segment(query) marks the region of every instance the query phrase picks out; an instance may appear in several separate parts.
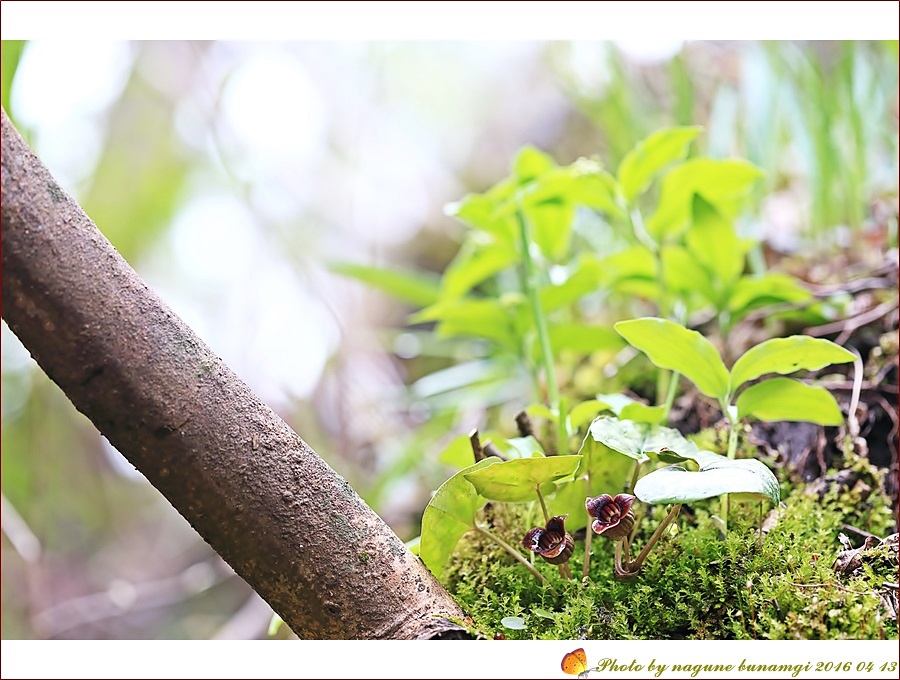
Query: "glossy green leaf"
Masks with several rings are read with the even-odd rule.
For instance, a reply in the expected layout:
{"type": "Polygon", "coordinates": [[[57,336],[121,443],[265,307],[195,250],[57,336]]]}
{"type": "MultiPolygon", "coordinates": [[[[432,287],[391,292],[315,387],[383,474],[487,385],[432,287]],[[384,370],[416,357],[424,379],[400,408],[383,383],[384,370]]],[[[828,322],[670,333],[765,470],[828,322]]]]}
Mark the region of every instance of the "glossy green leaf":
{"type": "Polygon", "coordinates": [[[421,537],[419,552],[421,558],[428,568],[439,578],[456,545],[463,534],[474,528],[476,512],[487,502],[477,492],[465,475],[499,464],[500,460],[494,457],[489,457],[457,473],[441,485],[428,504],[423,515],[421,537]]]}
{"type": "Polygon", "coordinates": [[[772,304],[787,302],[792,303],[806,302],[812,298],[811,293],[802,286],[796,278],[785,274],[771,273],[756,277],[746,276],[741,278],[735,283],[728,300],[727,305],[734,319],[740,319],[752,310],[772,304]]]}
{"type": "Polygon", "coordinates": [[[572,475],[578,467],[581,457],[577,455],[522,458],[502,462],[489,468],[469,472],[464,476],[482,496],[491,500],[507,502],[523,502],[536,500],[536,488],[540,485],[548,484],[572,475]]]}
{"type": "Polygon", "coordinates": [[[817,370],[832,364],[853,362],[856,357],[853,353],[828,340],[806,336],[792,336],[787,338],[776,338],[765,341],[747,351],[735,363],[731,372],[731,394],[735,392],[740,385],[768,373],[789,374],[799,370],[817,370]]]}
{"type": "Polygon", "coordinates": [[[513,245],[500,241],[492,240],[477,232],[470,232],[456,256],[445,269],[442,279],[441,294],[443,298],[455,298],[465,295],[475,286],[497,273],[511,266],[519,260],[519,253],[513,245]]]}
{"type": "Polygon", "coordinates": [[[834,397],[824,388],[817,386],[810,386],[790,378],[773,378],[749,387],[738,396],[736,404],[739,418],[752,416],[760,420],[771,422],[781,421],[806,422],[834,426],[843,423],[842,413],[834,397]]]}
{"type": "MultiPolygon", "coordinates": [[[[609,448],[628,457],[641,462],[646,462],[652,459],[672,460],[672,456],[667,456],[666,452],[671,452],[685,458],[693,459],[698,450],[696,445],[686,439],[678,430],[646,422],[639,422],[611,417],[601,416],[592,423],[589,436],[609,448]],[[660,459],[660,452],[664,453],[660,459]]],[[[584,474],[584,462],[575,475],[584,474]]],[[[623,411],[635,404],[630,404],[622,408],[623,411]]]]}
{"type": "Polygon", "coordinates": [[[657,210],[648,219],[645,225],[649,234],[659,242],[682,232],[690,222],[694,194],[699,194],[728,220],[736,217],[744,200],[763,173],[755,166],[743,160],[721,160],[706,158],[695,158],[687,161],[668,172],[662,182],[657,210]]]}
{"type": "Polygon", "coordinates": [[[653,364],[662,368],[678,371],[691,380],[703,394],[721,400],[728,397],[729,374],[716,348],[703,335],[670,321],[657,318],[642,318],[617,323],[614,328],[632,345],[645,353],[653,364]]]}
{"type": "Polygon", "coordinates": [[[653,504],[676,503],[688,503],[725,494],[734,494],[733,500],[753,500],[768,499],[777,504],[780,500],[780,490],[777,480],[770,470],[760,461],[751,459],[734,460],[703,450],[692,457],[701,465],[698,471],[690,471],[679,465],[670,466],[651,472],[638,480],[634,492],[641,501],[653,504]]]}
{"type": "Polygon", "coordinates": [[[630,203],[647,188],[655,175],[665,167],[686,157],[690,143],[702,129],[701,127],[675,127],[657,131],[638,144],[633,150],[628,153],[619,165],[617,176],[626,200],[630,203]]]}
{"type": "Polygon", "coordinates": [[[344,262],[331,263],[329,268],[336,273],[353,278],[381,291],[389,294],[398,299],[416,306],[423,307],[433,304],[440,298],[440,278],[425,272],[406,272],[395,269],[387,269],[344,262]]]}

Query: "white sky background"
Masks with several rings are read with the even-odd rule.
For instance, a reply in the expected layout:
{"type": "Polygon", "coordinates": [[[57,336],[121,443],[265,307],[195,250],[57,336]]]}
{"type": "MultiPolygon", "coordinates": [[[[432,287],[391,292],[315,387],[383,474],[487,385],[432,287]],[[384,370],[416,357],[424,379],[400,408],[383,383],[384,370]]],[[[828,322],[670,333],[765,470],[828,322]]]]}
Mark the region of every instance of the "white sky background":
{"type": "MultiPolygon", "coordinates": [[[[529,57],[529,49],[508,39],[617,39],[633,53],[650,53],[684,39],[897,39],[898,3],[279,3],[30,3],[2,2],[2,39],[45,38],[28,49],[13,97],[20,117],[35,129],[39,153],[64,186],[75,186],[91,170],[99,144],[98,119],[123,85],[131,48],[120,39],[270,38],[288,40],[461,39],[501,41],[474,49],[451,81],[435,84],[411,62],[408,82],[454,89],[456,125],[375,105],[361,74],[349,75],[365,61],[353,44],[324,45],[338,73],[349,78],[326,90],[310,75],[308,53],[280,44],[221,47],[246,50],[225,99],[222,124],[228,127],[230,150],[261,180],[281,175],[285,167],[298,176],[335,181],[337,170],[323,162],[322,131],[339,109],[353,124],[355,112],[377,109],[359,132],[353,171],[345,177],[355,205],[338,204],[329,219],[340,220],[362,240],[360,250],[406,239],[428,212],[455,198],[456,185],[434,158],[453,159],[471,139],[466,136],[483,103],[476,82],[529,57]],[[86,70],[94,74],[89,87],[74,87],[72,75],[86,70]],[[306,114],[302,121],[277,114],[301,103],[306,114]],[[259,113],[274,110],[269,127],[257,126],[259,113]]],[[[309,392],[339,336],[339,326],[320,300],[304,287],[269,239],[260,237],[253,215],[223,188],[201,183],[174,220],[163,248],[137,267],[161,294],[262,397],[276,407],[309,392]],[[180,283],[167,286],[153,268],[176,267],[180,283]],[[214,290],[214,299],[191,297],[194,289],[214,290]],[[230,235],[226,240],[210,232],[211,224],[230,235]],[[234,331],[251,314],[255,324],[234,331]],[[319,326],[315,335],[306,332],[309,323],[319,326]]],[[[241,672],[261,677],[335,677],[333,658],[344,658],[359,647],[303,648],[289,659],[244,645],[238,658],[219,651],[180,659],[170,642],[161,655],[154,645],[150,661],[166,660],[164,667],[149,666],[147,676],[162,677],[171,665],[170,678],[241,672]]],[[[63,654],[3,641],[3,677],[117,677],[135,654],[145,655],[151,648],[120,643],[114,655],[108,647],[66,646],[63,654]]],[[[518,645],[515,656],[482,650],[470,657],[480,675],[502,677],[545,677],[556,672],[561,655],[575,646],[562,642],[518,645]]],[[[389,656],[367,647],[356,666],[359,677],[394,677],[399,656],[410,676],[461,677],[477,671],[434,656],[432,646],[406,645],[389,656]]],[[[257,188],[276,220],[315,203],[315,196],[277,181],[259,181],[257,188]]],[[[186,143],[206,148],[197,102],[186,106],[179,121],[186,143]]],[[[11,334],[3,324],[3,370],[22,364],[11,334]]],[[[707,661],[708,654],[688,645],[666,654],[669,661],[707,661]]],[[[766,648],[765,659],[790,661],[798,654],[796,647],[766,648]]],[[[875,659],[871,651],[847,648],[851,661],[875,659]]],[[[606,651],[588,646],[591,663],[606,651]]],[[[334,246],[325,239],[321,253],[334,246]]],[[[224,63],[236,54],[219,54],[224,63]]]]}

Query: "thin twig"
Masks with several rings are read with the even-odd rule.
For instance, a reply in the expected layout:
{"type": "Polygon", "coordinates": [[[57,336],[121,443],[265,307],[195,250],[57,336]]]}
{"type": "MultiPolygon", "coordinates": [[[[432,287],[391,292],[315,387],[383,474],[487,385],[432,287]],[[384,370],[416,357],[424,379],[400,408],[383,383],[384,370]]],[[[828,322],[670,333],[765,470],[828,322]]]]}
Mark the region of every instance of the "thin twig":
{"type": "MultiPolygon", "coordinates": [[[[888,314],[889,312],[898,307],[898,299],[893,299],[879,305],[863,313],[851,318],[819,326],[811,327],[805,329],[804,334],[815,337],[819,337],[840,331],[842,337],[846,333],[847,335],[858,328],[868,324],[888,314]]],[[[839,342],[836,344],[843,344],[839,342]]]]}
{"type": "Polygon", "coordinates": [[[827,583],[819,584],[799,584],[788,581],[787,584],[800,588],[829,588],[833,587],[842,591],[858,595],[872,595],[873,593],[866,591],[856,591],[842,586],[838,584],[831,584],[827,583]]]}

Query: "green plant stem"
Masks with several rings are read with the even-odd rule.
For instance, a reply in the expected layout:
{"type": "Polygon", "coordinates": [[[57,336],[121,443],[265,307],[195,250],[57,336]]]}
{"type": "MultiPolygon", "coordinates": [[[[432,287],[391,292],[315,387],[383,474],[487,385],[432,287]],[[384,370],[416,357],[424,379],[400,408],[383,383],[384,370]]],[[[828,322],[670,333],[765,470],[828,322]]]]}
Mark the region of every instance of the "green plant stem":
{"type": "MultiPolygon", "coordinates": [[[[543,513],[545,524],[549,523],[550,517],[546,504],[540,489],[540,485],[536,485],[535,490],[543,513]]],[[[564,578],[571,578],[571,572],[569,569],[567,564],[559,564],[558,567],[560,576],[564,578]]]]}
{"type": "Polygon", "coordinates": [[[679,513],[681,508],[681,504],[674,504],[663,521],[651,537],[636,559],[631,563],[627,565],[628,571],[633,572],[639,571],[643,563],[650,551],[654,546],[668,525],[676,518],[679,513]]]}
{"type": "MultiPolygon", "coordinates": [[[[722,409],[726,414],[729,424],[728,457],[731,461],[735,459],[738,439],[738,427],[739,423],[732,420],[727,407],[722,409]]],[[[730,506],[728,494],[723,494],[721,498],[720,511],[720,518],[723,523],[724,529],[727,533],[728,516],[730,506]]]]}
{"type": "MultiPolygon", "coordinates": [[[[591,553],[591,545],[593,532],[591,524],[592,520],[591,516],[588,514],[585,539],[585,550],[583,564],[583,585],[586,585],[589,577],[589,572],[591,553]]],[[[585,462],[586,468],[586,491],[588,496],[591,496],[591,483],[590,479],[591,459],[590,461],[592,447],[586,446],[585,462]]]]}
{"type": "Polygon", "coordinates": [[[668,388],[666,396],[664,414],[661,422],[666,425],[668,424],[669,415],[676,396],[681,373],[677,371],[674,371],[670,374],[668,388]]]}
{"type": "Polygon", "coordinates": [[[474,528],[476,532],[494,541],[503,548],[518,561],[524,566],[537,578],[548,587],[548,589],[556,595],[559,595],[546,578],[531,565],[520,553],[507,543],[486,529],[476,524],[475,523],[474,528]]]}
{"type": "Polygon", "coordinates": [[[565,453],[567,439],[565,423],[565,415],[561,407],[552,350],[546,321],[541,304],[535,280],[535,268],[530,249],[531,240],[527,221],[520,204],[516,211],[525,272],[524,280],[525,294],[529,300],[541,348],[548,399],[550,407],[558,415],[557,432],[557,453],[561,454],[565,453]]]}
{"type": "Polygon", "coordinates": [[[549,522],[550,516],[544,499],[542,494],[540,490],[540,485],[536,485],[535,489],[538,499],[540,503],[544,518],[545,524],[549,522]]]}

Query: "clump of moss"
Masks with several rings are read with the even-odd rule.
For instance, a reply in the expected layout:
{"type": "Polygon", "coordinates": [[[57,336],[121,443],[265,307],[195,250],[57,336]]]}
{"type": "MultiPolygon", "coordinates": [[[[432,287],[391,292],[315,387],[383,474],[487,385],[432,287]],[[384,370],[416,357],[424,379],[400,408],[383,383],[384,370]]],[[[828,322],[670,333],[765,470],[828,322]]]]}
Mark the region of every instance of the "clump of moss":
{"type": "MultiPolygon", "coordinates": [[[[710,516],[720,508],[718,499],[687,505],[674,525],[652,551],[639,578],[624,583],[613,579],[613,543],[595,536],[589,584],[563,579],[556,568],[537,558],[535,565],[560,594],[555,595],[500,549],[468,533],[444,575],[448,587],[476,623],[477,632],[489,637],[501,632],[509,639],[876,639],[897,637],[897,622],[885,604],[883,581],[896,582],[896,553],[876,553],[851,575],[837,573],[831,568],[842,547],[837,537],[846,525],[882,537],[895,528],[889,502],[881,491],[879,473],[863,460],[849,461],[863,483],[792,489],[782,506],[770,514],[764,531],[760,532],[760,507],[754,504],[732,504],[728,535],[722,536],[710,516]],[[506,616],[522,616],[525,630],[506,630],[499,621],[506,616]]],[[[489,505],[486,521],[509,542],[516,545],[530,524],[523,505],[489,505]]],[[[645,506],[634,548],[638,550],[663,518],[666,508],[645,506]]],[[[578,542],[570,564],[573,574],[582,574],[583,543],[578,542]]]]}

